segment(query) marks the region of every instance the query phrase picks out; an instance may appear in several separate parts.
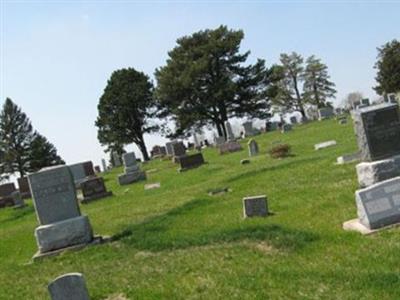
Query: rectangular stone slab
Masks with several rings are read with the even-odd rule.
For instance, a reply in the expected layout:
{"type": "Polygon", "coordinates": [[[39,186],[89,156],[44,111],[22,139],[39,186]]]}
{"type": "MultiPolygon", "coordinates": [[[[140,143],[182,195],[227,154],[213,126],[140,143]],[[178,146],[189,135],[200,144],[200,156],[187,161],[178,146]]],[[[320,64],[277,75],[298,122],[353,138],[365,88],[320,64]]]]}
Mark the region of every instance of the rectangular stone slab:
{"type": "Polygon", "coordinates": [[[354,111],[353,116],[358,145],[361,152],[361,157],[363,161],[374,161],[388,158],[394,155],[400,154],[400,112],[397,104],[391,104],[385,103],[379,105],[371,106],[354,111]]]}
{"type": "Polygon", "coordinates": [[[204,159],[202,153],[198,153],[190,155],[180,157],[179,161],[180,165],[180,171],[183,171],[188,169],[197,167],[203,164],[204,164],[204,159]]]}
{"type": "Polygon", "coordinates": [[[80,212],[77,200],[75,187],[69,166],[58,166],[56,167],[46,168],[36,173],[28,175],[29,182],[32,193],[35,208],[38,220],[41,225],[49,224],[80,216],[80,212]]]}
{"type": "Polygon", "coordinates": [[[358,218],[363,225],[370,229],[376,229],[400,222],[400,177],[396,177],[373,185],[364,189],[356,191],[356,201],[358,218]]]}
{"type": "Polygon", "coordinates": [[[317,144],[314,145],[315,150],[319,150],[330,147],[335,146],[337,144],[336,141],[332,140],[333,141],[329,141],[317,144]]]}
{"type": "Polygon", "coordinates": [[[241,144],[235,141],[229,141],[219,146],[219,152],[221,155],[224,154],[234,152],[243,150],[242,149],[241,144]]]}
{"type": "Polygon", "coordinates": [[[268,212],[267,200],[265,195],[261,195],[257,196],[247,197],[243,198],[243,210],[244,216],[245,218],[250,217],[254,217],[258,216],[263,217],[267,216],[268,212]]]}
{"type": "Polygon", "coordinates": [[[370,162],[364,162],[357,164],[356,168],[358,180],[360,187],[366,187],[385,180],[400,176],[400,154],[387,159],[370,162]]]}

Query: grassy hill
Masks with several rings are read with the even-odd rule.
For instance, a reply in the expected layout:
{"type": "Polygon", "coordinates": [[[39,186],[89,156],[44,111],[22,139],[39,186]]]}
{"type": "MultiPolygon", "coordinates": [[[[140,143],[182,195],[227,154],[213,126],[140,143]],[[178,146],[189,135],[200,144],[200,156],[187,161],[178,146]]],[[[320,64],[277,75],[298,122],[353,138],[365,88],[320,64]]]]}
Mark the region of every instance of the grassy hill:
{"type": "Polygon", "coordinates": [[[286,134],[277,132],[256,136],[262,154],[251,159],[251,164],[241,165],[240,160],[248,156],[246,140],[242,141],[245,150],[222,156],[214,149],[208,149],[203,152],[208,165],[179,174],[176,165],[169,161],[153,161],[143,166],[145,170],[154,169],[148,176],[147,183],[160,182],[162,188],[144,191],[145,182],[119,187],[115,178],[123,169],[114,170],[105,175],[107,187],[115,196],[82,206],[82,212],[88,215],[97,234],[114,236],[115,242],[87,248],[78,252],[71,252],[31,264],[30,259],[37,249],[33,234],[37,223],[32,203],[28,201],[29,207],[21,210],[4,209],[0,211],[0,299],[47,299],[47,284],[56,277],[67,272],[82,272],[86,278],[92,299],[103,299],[121,294],[128,299],[400,299],[400,267],[399,260],[400,240],[398,228],[367,236],[341,230],[342,222],[356,217],[354,193],[357,187],[354,164],[335,166],[336,157],[357,150],[352,125],[339,125],[334,119],[295,127],[293,131],[286,134]],[[266,218],[242,219],[242,197],[266,193],[270,210],[275,214],[266,218]],[[267,157],[266,149],[277,140],[291,144],[294,156],[279,161],[267,157]],[[314,152],[313,144],[332,139],[338,142],[338,146],[314,152]],[[207,189],[228,186],[232,192],[209,197],[207,189]]]}

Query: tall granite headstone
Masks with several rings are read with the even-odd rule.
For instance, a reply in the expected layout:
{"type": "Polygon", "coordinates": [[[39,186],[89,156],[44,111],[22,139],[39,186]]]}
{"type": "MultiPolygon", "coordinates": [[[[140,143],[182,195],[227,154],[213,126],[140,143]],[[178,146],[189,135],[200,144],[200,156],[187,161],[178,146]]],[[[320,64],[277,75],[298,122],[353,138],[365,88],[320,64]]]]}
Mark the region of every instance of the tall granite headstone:
{"type": "Polygon", "coordinates": [[[17,179],[18,183],[19,191],[21,195],[22,199],[32,198],[31,197],[31,192],[29,186],[28,178],[26,177],[22,177],[17,179]]]}
{"type": "Polygon", "coordinates": [[[248,146],[249,154],[250,157],[258,155],[259,151],[258,145],[256,141],[254,139],[250,139],[248,142],[248,146]]]}
{"type": "Polygon", "coordinates": [[[224,124],[227,136],[227,140],[230,141],[234,140],[235,139],[232,129],[231,125],[229,121],[225,121],[225,123],[224,124]]]}
{"type": "Polygon", "coordinates": [[[183,171],[201,166],[203,163],[204,165],[204,159],[202,153],[195,153],[197,154],[188,155],[180,158],[180,162],[179,160],[180,165],[179,172],[183,171]]]}
{"type": "Polygon", "coordinates": [[[107,171],[107,167],[105,159],[101,159],[102,166],[103,170],[103,172],[106,172],[107,171]]]}
{"type": "Polygon", "coordinates": [[[29,182],[32,193],[34,204],[39,225],[35,231],[35,235],[39,250],[39,254],[68,247],[74,245],[90,243],[93,239],[93,232],[88,217],[80,214],[75,187],[71,172],[69,166],[56,166],[43,169],[39,172],[28,175],[29,182]]]}
{"type": "Polygon", "coordinates": [[[137,164],[136,157],[134,152],[129,152],[131,153],[125,153],[123,156],[124,167],[125,173],[118,176],[118,180],[120,185],[124,185],[136,182],[141,180],[145,180],[146,178],[146,173],[140,170],[139,166],[137,164]]]}

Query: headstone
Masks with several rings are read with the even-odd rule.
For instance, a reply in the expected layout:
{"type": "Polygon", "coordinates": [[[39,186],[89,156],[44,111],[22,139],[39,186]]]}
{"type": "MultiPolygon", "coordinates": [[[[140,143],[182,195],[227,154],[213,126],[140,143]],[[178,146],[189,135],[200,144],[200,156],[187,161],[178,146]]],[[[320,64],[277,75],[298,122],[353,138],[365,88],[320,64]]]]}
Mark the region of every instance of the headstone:
{"type": "Polygon", "coordinates": [[[332,141],[329,141],[317,144],[314,145],[315,150],[319,150],[323,149],[337,145],[337,142],[334,140],[330,140],[332,141]]]}
{"type": "Polygon", "coordinates": [[[326,107],[318,109],[318,118],[320,121],[326,119],[327,119],[333,116],[334,115],[333,108],[329,107],[326,107]]]}
{"type": "Polygon", "coordinates": [[[394,93],[389,93],[391,94],[387,94],[387,98],[389,103],[396,103],[398,102],[398,98],[396,94],[394,93]]]}
{"type": "Polygon", "coordinates": [[[85,281],[83,276],[79,273],[70,273],[61,276],[57,278],[47,286],[50,294],[51,300],[90,300],[89,293],[87,289],[85,281]]]}
{"type": "Polygon", "coordinates": [[[177,142],[172,144],[172,150],[173,160],[175,163],[179,163],[180,158],[186,156],[186,149],[183,143],[184,142],[177,142]]]}
{"type": "Polygon", "coordinates": [[[268,215],[268,211],[267,200],[265,195],[261,195],[259,196],[247,197],[243,198],[243,208],[244,216],[245,218],[250,217],[264,217],[268,215]]]}
{"type": "Polygon", "coordinates": [[[100,166],[95,166],[94,169],[96,174],[101,173],[101,171],[100,166]]]}
{"type": "Polygon", "coordinates": [[[151,157],[154,158],[160,158],[166,155],[166,148],[161,146],[156,145],[152,148],[151,153],[151,157]]]}
{"type": "Polygon", "coordinates": [[[105,159],[101,159],[102,166],[103,170],[103,172],[106,172],[107,171],[107,167],[105,159]]]}
{"type": "Polygon", "coordinates": [[[364,107],[370,106],[370,102],[369,98],[365,98],[361,100],[361,105],[366,106],[364,107]]]}
{"type": "Polygon", "coordinates": [[[122,165],[121,159],[119,154],[116,152],[112,152],[112,158],[113,166],[114,168],[119,167],[123,166],[122,165]]]}
{"type": "Polygon", "coordinates": [[[254,139],[250,139],[248,142],[248,146],[249,154],[250,157],[258,155],[259,151],[258,145],[256,141],[254,139]]]}
{"type": "Polygon", "coordinates": [[[120,185],[124,185],[147,179],[146,178],[146,173],[140,170],[139,165],[138,167],[136,157],[133,151],[129,153],[125,153],[123,156],[124,167],[125,173],[118,176],[118,180],[120,185]]]}
{"type": "Polygon", "coordinates": [[[198,167],[203,164],[204,164],[204,159],[202,153],[198,153],[194,154],[181,157],[179,161],[180,165],[180,167],[179,171],[184,171],[189,169],[198,167]]]}
{"type": "Polygon", "coordinates": [[[361,160],[360,159],[360,154],[361,153],[357,152],[356,153],[344,155],[337,158],[337,164],[344,164],[353,162],[361,160]]]}
{"type": "Polygon", "coordinates": [[[160,188],[160,184],[159,182],[157,183],[145,184],[144,189],[147,190],[156,189],[160,188]]]}
{"type": "Polygon", "coordinates": [[[359,222],[369,229],[375,229],[400,222],[400,177],[396,177],[376,184],[356,192],[356,202],[359,222]]]}
{"type": "Polygon", "coordinates": [[[285,133],[292,130],[292,125],[290,124],[283,124],[281,132],[284,133],[285,133]]]}
{"type": "Polygon", "coordinates": [[[19,191],[23,199],[31,198],[31,192],[29,186],[28,178],[26,177],[22,177],[17,179],[18,183],[19,191]]]}
{"type": "Polygon", "coordinates": [[[195,132],[193,135],[194,145],[195,147],[199,147],[200,145],[200,143],[196,134],[195,132]]]}
{"type": "Polygon", "coordinates": [[[361,157],[363,161],[372,161],[384,159],[396,155],[400,154],[400,114],[397,104],[392,104],[385,103],[378,105],[372,106],[353,112],[354,124],[359,148],[361,151],[361,157]]]}
{"type": "Polygon", "coordinates": [[[223,137],[215,137],[214,142],[216,146],[217,146],[221,145],[225,143],[225,137],[221,136],[223,137]]]}
{"type": "Polygon", "coordinates": [[[252,122],[250,121],[242,123],[244,131],[244,136],[247,137],[258,135],[260,132],[259,130],[254,128],[252,122]]]}
{"type": "Polygon", "coordinates": [[[293,117],[290,117],[290,120],[291,124],[297,124],[298,122],[297,123],[297,118],[295,116],[291,116],[293,117]]]}
{"type": "Polygon", "coordinates": [[[169,156],[173,156],[172,144],[175,142],[167,142],[165,146],[166,148],[166,154],[169,156]]]}
{"type": "Polygon", "coordinates": [[[230,153],[243,150],[242,149],[241,144],[235,141],[229,141],[219,146],[219,152],[222,156],[222,154],[230,153]]]}
{"type": "Polygon", "coordinates": [[[235,138],[232,130],[231,123],[230,125],[229,121],[225,121],[225,123],[224,123],[227,136],[227,140],[230,141],[234,140],[235,138]]]}
{"type": "Polygon", "coordinates": [[[95,171],[94,173],[93,165],[91,161],[85,161],[87,162],[83,162],[74,164],[67,166],[69,167],[73,177],[76,187],[79,188],[81,183],[88,177],[95,176],[95,171]]]}
{"type": "Polygon", "coordinates": [[[14,200],[12,195],[16,190],[14,183],[7,183],[5,184],[1,184],[0,187],[0,208],[8,206],[13,206],[14,204],[14,200]]]}
{"type": "Polygon", "coordinates": [[[35,233],[36,238],[39,249],[39,253],[43,253],[64,248],[75,245],[90,243],[93,239],[92,229],[87,216],[82,216],[78,205],[75,187],[71,172],[69,166],[56,166],[54,167],[46,168],[36,173],[28,175],[29,184],[31,189],[37,217],[40,225],[36,228],[35,233]]]}
{"type": "Polygon", "coordinates": [[[82,195],[81,202],[83,203],[87,203],[91,201],[111,196],[113,192],[107,190],[104,183],[104,179],[101,177],[95,177],[93,178],[89,178],[82,182],[81,185],[82,195]]]}

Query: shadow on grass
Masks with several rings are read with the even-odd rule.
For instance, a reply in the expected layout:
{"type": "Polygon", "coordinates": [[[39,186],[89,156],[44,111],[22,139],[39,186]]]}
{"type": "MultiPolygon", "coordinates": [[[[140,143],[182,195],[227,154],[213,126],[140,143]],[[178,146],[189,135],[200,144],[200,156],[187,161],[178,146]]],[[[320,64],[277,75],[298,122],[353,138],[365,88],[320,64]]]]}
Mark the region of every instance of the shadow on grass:
{"type": "Polygon", "coordinates": [[[22,208],[16,209],[11,209],[10,211],[10,215],[5,219],[1,221],[0,220],[0,224],[2,223],[6,223],[14,221],[24,217],[33,213],[34,213],[34,207],[30,205],[22,208]]]}
{"type": "Polygon", "coordinates": [[[238,224],[233,224],[211,228],[200,224],[203,214],[209,210],[210,206],[218,202],[214,200],[204,199],[196,199],[162,215],[149,218],[142,223],[131,225],[121,232],[113,236],[114,241],[118,240],[141,250],[153,251],[153,252],[166,250],[181,249],[192,247],[234,242],[246,240],[255,241],[265,241],[275,248],[290,250],[295,250],[301,248],[318,239],[316,234],[304,231],[285,228],[279,225],[271,224],[252,224],[245,219],[238,224]],[[198,221],[195,220],[198,215],[198,221]]]}
{"type": "Polygon", "coordinates": [[[241,173],[237,175],[231,177],[224,181],[227,183],[230,183],[235,181],[244,179],[255,176],[262,173],[269,171],[282,170],[291,168],[294,165],[315,161],[321,159],[321,157],[312,157],[314,158],[310,158],[297,160],[286,161],[272,166],[268,166],[258,169],[251,171],[241,173]]]}

